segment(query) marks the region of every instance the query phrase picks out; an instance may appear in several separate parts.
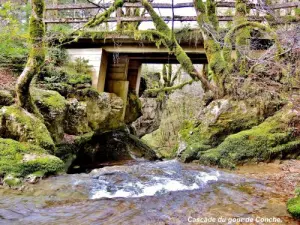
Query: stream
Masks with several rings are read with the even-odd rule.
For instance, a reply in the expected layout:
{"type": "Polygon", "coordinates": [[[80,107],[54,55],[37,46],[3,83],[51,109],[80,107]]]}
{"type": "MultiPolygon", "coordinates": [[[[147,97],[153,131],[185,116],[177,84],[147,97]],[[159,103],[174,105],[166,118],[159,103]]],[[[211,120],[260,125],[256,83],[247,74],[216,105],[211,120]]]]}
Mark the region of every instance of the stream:
{"type": "Polygon", "coordinates": [[[108,166],[99,169],[95,169],[88,174],[67,174],[48,178],[34,185],[27,185],[22,191],[0,188],[0,224],[6,225],[13,224],[40,224],[73,224],[89,225],[94,224],[187,224],[189,222],[199,222],[196,224],[237,224],[238,218],[244,224],[299,224],[292,220],[286,211],[285,203],[281,195],[265,182],[260,179],[248,178],[238,174],[192,164],[183,164],[175,160],[154,162],[142,161],[129,161],[121,165],[108,166]]]}

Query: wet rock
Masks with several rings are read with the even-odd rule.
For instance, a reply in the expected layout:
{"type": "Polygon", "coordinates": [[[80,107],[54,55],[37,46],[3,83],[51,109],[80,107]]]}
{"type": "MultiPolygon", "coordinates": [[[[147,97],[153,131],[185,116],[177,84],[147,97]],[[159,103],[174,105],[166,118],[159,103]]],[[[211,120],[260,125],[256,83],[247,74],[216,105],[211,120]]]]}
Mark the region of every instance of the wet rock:
{"type": "Polygon", "coordinates": [[[22,183],[21,179],[17,178],[12,174],[9,174],[5,176],[3,180],[4,184],[4,185],[8,185],[10,187],[16,187],[22,185],[22,183]]]}
{"type": "Polygon", "coordinates": [[[39,182],[45,175],[43,171],[37,171],[37,172],[27,175],[25,179],[26,182],[31,184],[35,184],[39,182]]]}
{"type": "Polygon", "coordinates": [[[99,133],[105,132],[117,129],[124,127],[124,121],[122,120],[123,108],[123,101],[121,98],[116,95],[112,93],[101,93],[101,95],[97,98],[95,105],[92,101],[88,103],[89,105],[88,107],[89,123],[93,130],[99,133]],[[104,98],[107,105],[102,103],[103,99],[104,98]]]}

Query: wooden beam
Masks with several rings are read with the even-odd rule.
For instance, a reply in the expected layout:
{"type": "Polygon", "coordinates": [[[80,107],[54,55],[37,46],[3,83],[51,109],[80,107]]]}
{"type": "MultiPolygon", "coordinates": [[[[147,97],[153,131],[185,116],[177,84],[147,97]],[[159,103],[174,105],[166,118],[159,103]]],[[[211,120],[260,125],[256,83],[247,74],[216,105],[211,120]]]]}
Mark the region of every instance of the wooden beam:
{"type": "Polygon", "coordinates": [[[275,9],[280,9],[295,8],[300,8],[300,2],[288,2],[286,3],[278,4],[271,6],[270,5],[270,9],[274,10],[275,9]]]}
{"type": "MultiPolygon", "coordinates": [[[[116,17],[112,17],[108,19],[107,18],[107,22],[118,22],[120,18],[121,22],[143,22],[152,21],[152,17],[122,17],[118,18],[116,17]]],[[[87,18],[64,18],[60,19],[45,19],[45,23],[49,23],[47,24],[54,23],[84,23],[89,21],[89,19],[87,18]]],[[[174,21],[184,22],[187,21],[197,21],[197,17],[195,16],[175,16],[174,21]]],[[[218,16],[218,20],[221,21],[231,21],[233,20],[233,16],[218,16]]],[[[249,21],[263,21],[264,19],[263,17],[249,16],[247,17],[249,21]]],[[[171,21],[174,20],[170,17],[160,17],[165,21],[171,21]]]]}
{"type": "MultiPolygon", "coordinates": [[[[95,5],[91,4],[63,4],[59,5],[51,5],[47,6],[46,10],[48,11],[55,10],[63,10],[84,9],[99,9],[99,7],[95,5]]],[[[292,2],[288,3],[284,3],[266,7],[266,9],[278,9],[289,8],[300,7],[300,2],[292,2]]],[[[235,2],[218,2],[216,7],[232,8],[236,7],[235,6],[235,2]]],[[[152,7],[155,8],[172,8],[172,4],[166,3],[152,3],[152,7]]],[[[193,2],[190,2],[186,3],[178,3],[174,5],[174,8],[181,8],[194,7],[194,3],[193,2]]],[[[124,7],[134,7],[138,8],[142,7],[142,3],[132,3],[126,2],[128,3],[124,3],[124,7]]],[[[101,8],[105,9],[110,7],[112,3],[101,3],[103,4],[99,4],[101,8]]],[[[251,8],[262,7],[261,5],[252,4],[248,4],[251,8]]]]}

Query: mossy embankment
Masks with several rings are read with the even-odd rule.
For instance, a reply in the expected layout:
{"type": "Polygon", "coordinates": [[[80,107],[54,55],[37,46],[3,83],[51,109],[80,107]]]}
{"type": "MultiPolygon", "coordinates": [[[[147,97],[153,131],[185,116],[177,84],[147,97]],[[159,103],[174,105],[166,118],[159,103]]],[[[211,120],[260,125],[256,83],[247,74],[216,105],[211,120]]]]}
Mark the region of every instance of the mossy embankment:
{"type": "Polygon", "coordinates": [[[62,160],[54,156],[49,154],[46,150],[38,146],[27,143],[23,143],[10,139],[6,139],[0,138],[0,177],[3,177],[3,183],[12,186],[16,186],[21,184],[21,180],[18,178],[24,178],[32,174],[39,173],[43,176],[49,175],[53,175],[65,171],[65,166],[62,160]]]}
{"type": "Polygon", "coordinates": [[[180,133],[182,143],[178,153],[180,158],[184,161],[198,160],[200,164],[211,165],[227,168],[234,168],[235,166],[250,162],[267,162],[276,159],[286,159],[297,158],[300,154],[300,139],[298,131],[299,123],[300,125],[298,102],[290,102],[282,108],[269,117],[265,118],[259,114],[259,108],[249,105],[242,101],[236,102],[237,101],[219,100],[214,102],[206,109],[207,111],[203,113],[199,123],[188,123],[180,133]]]}
{"type": "Polygon", "coordinates": [[[81,59],[74,62],[70,62],[64,65],[46,65],[33,84],[30,91],[32,99],[40,114],[35,115],[16,105],[14,91],[0,90],[0,182],[12,186],[20,186],[24,180],[34,183],[38,178],[68,171],[68,167],[73,165],[79,154],[88,161],[80,160],[80,165],[84,167],[84,163],[93,163],[104,162],[108,160],[119,160],[131,158],[138,153],[137,157],[155,158],[155,154],[151,149],[143,148],[137,149],[133,143],[129,149],[125,139],[122,143],[111,141],[109,137],[114,138],[115,130],[122,130],[126,127],[126,123],[130,123],[140,116],[141,105],[137,96],[132,93],[128,95],[129,102],[127,107],[128,115],[124,121],[122,117],[123,109],[123,100],[115,94],[109,93],[100,93],[92,87],[91,71],[86,61],[81,59]],[[97,148],[102,144],[101,149],[97,148]]]}

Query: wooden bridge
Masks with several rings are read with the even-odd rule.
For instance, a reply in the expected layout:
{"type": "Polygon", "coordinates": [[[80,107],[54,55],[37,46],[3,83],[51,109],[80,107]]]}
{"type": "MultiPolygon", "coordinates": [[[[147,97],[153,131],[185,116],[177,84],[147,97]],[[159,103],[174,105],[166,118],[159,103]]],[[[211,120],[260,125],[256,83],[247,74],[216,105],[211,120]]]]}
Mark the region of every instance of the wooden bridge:
{"type": "MultiPolygon", "coordinates": [[[[147,41],[135,40],[132,36],[120,35],[115,35],[112,33],[104,36],[99,35],[95,37],[84,36],[80,38],[75,42],[71,42],[64,46],[67,48],[71,58],[87,58],[94,69],[93,82],[93,86],[100,92],[104,91],[114,93],[122,98],[126,107],[127,96],[129,90],[135,91],[138,96],[141,76],[141,67],[143,63],[157,63],[161,64],[170,63],[178,63],[174,55],[170,54],[169,50],[163,47],[158,48],[153,42],[147,41]]],[[[101,4],[90,3],[86,4],[78,4],[48,5],[45,21],[48,27],[57,24],[70,24],[75,28],[86,22],[100,11],[106,9],[111,6],[111,3],[101,4]]],[[[179,42],[194,64],[207,64],[201,33],[194,29],[193,34],[189,39],[185,35],[179,42]]],[[[296,13],[294,9],[300,7],[300,2],[290,2],[268,6],[249,4],[252,11],[247,20],[258,21],[264,21],[265,17],[261,10],[271,10],[279,15],[283,18],[287,16],[292,16],[296,13]],[[285,9],[287,15],[282,15],[280,10],[285,9]]],[[[125,2],[122,8],[119,8],[116,13],[107,19],[106,29],[98,31],[106,33],[108,27],[113,30],[115,26],[128,22],[142,22],[152,21],[151,17],[146,15],[140,16],[124,16],[123,10],[130,8],[142,8],[141,2],[125,2]]],[[[182,9],[179,11],[194,7],[193,3],[181,3],[173,4],[152,2],[152,6],[156,9],[173,9],[173,16],[162,16],[164,21],[179,22],[196,22],[196,15],[174,15],[174,9],[182,9]]],[[[219,11],[230,8],[234,8],[235,3],[222,1],[217,4],[219,11]]],[[[218,15],[219,21],[229,22],[233,20],[233,16],[227,15],[218,15]]],[[[267,40],[260,40],[264,42],[267,40]]]]}

